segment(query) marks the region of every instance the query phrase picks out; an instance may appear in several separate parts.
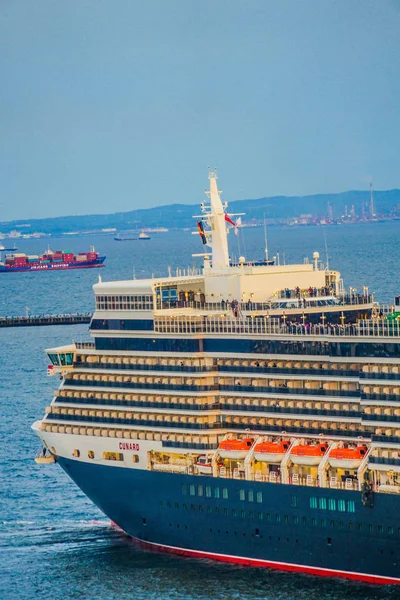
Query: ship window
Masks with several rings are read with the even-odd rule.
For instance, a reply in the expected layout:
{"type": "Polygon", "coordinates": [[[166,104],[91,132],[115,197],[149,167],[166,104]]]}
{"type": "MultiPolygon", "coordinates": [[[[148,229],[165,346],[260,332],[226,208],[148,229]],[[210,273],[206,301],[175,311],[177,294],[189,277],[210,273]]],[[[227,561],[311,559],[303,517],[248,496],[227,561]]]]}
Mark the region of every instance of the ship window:
{"type": "Polygon", "coordinates": [[[220,489],[221,488],[218,487],[214,488],[214,496],[215,498],[219,498],[220,496],[220,489]]]}
{"type": "Polygon", "coordinates": [[[258,512],[258,519],[261,520],[263,519],[263,514],[262,512],[258,512]]]}
{"type": "Polygon", "coordinates": [[[222,488],[222,496],[224,499],[228,499],[228,489],[226,488],[222,488]]]}
{"type": "Polygon", "coordinates": [[[187,510],[187,505],[185,502],[182,506],[183,510],[187,510]]]}
{"type": "Polygon", "coordinates": [[[124,460],[124,455],[121,453],[123,452],[103,452],[103,460],[124,460]]]}
{"type": "Polygon", "coordinates": [[[294,516],[293,519],[293,523],[297,525],[298,523],[298,516],[294,516]]]}
{"type": "Polygon", "coordinates": [[[256,496],[257,503],[262,503],[263,498],[262,497],[262,492],[258,492],[257,491],[256,496]]]}
{"type": "Polygon", "coordinates": [[[281,520],[281,516],[278,514],[276,514],[276,522],[280,522],[281,520]]]}
{"type": "Polygon", "coordinates": [[[317,508],[318,506],[318,499],[315,497],[310,497],[310,508],[317,508]]]}
{"type": "Polygon", "coordinates": [[[383,533],[383,527],[382,525],[378,525],[378,533],[381,534],[383,533]]]}
{"type": "Polygon", "coordinates": [[[319,508],[325,510],[326,510],[327,506],[326,498],[319,498],[319,508]]]}
{"type": "Polygon", "coordinates": [[[212,508],[209,506],[207,506],[207,513],[211,513],[212,512],[212,508]]]}
{"type": "Polygon", "coordinates": [[[289,517],[290,516],[286,515],[284,517],[284,522],[287,523],[289,522],[289,517]]]}
{"type": "Polygon", "coordinates": [[[358,523],[358,530],[361,531],[363,530],[363,525],[362,523],[358,523]]]}
{"type": "Polygon", "coordinates": [[[139,456],[137,454],[133,454],[132,456],[132,460],[134,463],[138,463],[139,461],[139,456]]]}
{"type": "Polygon", "coordinates": [[[344,523],[345,522],[341,521],[339,523],[339,528],[342,529],[344,528],[344,523]]]}
{"type": "Polygon", "coordinates": [[[304,517],[302,517],[302,523],[305,524],[307,523],[307,519],[304,515],[304,517]]]}
{"type": "Polygon", "coordinates": [[[189,488],[189,492],[191,496],[194,496],[195,494],[195,487],[194,485],[190,485],[189,488]]]}
{"type": "Polygon", "coordinates": [[[211,488],[210,486],[206,486],[205,490],[206,496],[207,497],[211,497],[212,493],[211,495],[211,488]]]}
{"type": "Polygon", "coordinates": [[[73,454],[74,457],[78,458],[80,457],[80,453],[79,449],[74,449],[73,454]]]}
{"type": "Polygon", "coordinates": [[[374,525],[370,524],[368,526],[368,530],[371,534],[373,531],[373,526],[374,525]]]}
{"type": "Polygon", "coordinates": [[[291,506],[293,507],[297,507],[297,496],[295,495],[291,495],[291,506]]]}
{"type": "Polygon", "coordinates": [[[88,458],[93,459],[94,459],[94,451],[90,450],[88,452],[88,458]]]}
{"type": "Polygon", "coordinates": [[[248,491],[248,500],[249,502],[253,502],[254,500],[254,494],[252,490],[248,491]]]}
{"type": "Polygon", "coordinates": [[[241,500],[245,500],[245,490],[241,489],[240,491],[239,489],[239,499],[241,500]]]}
{"type": "Polygon", "coordinates": [[[345,500],[338,500],[338,511],[341,512],[345,512],[346,508],[346,504],[345,500]]]}
{"type": "Polygon", "coordinates": [[[200,485],[198,487],[198,496],[203,496],[203,487],[204,486],[200,485]]]}
{"type": "Polygon", "coordinates": [[[196,508],[194,504],[191,504],[190,507],[191,511],[195,512],[196,510],[196,508]]]}
{"type": "Polygon", "coordinates": [[[249,518],[254,518],[254,511],[249,511],[249,515],[248,513],[249,518]]]}
{"type": "Polygon", "coordinates": [[[171,503],[169,500],[167,503],[167,508],[171,508],[171,503]]]}
{"type": "Polygon", "coordinates": [[[182,485],[181,490],[183,495],[186,495],[187,493],[187,485],[182,485]]]}
{"type": "Polygon", "coordinates": [[[333,529],[335,526],[335,521],[333,520],[330,521],[330,525],[333,529]]]}
{"type": "Polygon", "coordinates": [[[266,518],[269,522],[271,519],[271,514],[270,513],[266,513],[266,518]]]}
{"type": "Polygon", "coordinates": [[[179,511],[179,503],[177,502],[175,502],[175,509],[178,509],[179,511]]]}
{"type": "Polygon", "coordinates": [[[246,512],[245,510],[241,510],[241,518],[246,518],[246,512]]]}
{"type": "Polygon", "coordinates": [[[223,509],[223,513],[226,517],[228,514],[228,509],[226,508],[223,509]]]}
{"type": "Polygon", "coordinates": [[[215,509],[215,513],[218,514],[220,513],[220,511],[219,507],[216,507],[215,509]]]}
{"type": "Polygon", "coordinates": [[[203,506],[201,505],[198,506],[198,511],[201,512],[203,512],[203,506]]]}
{"type": "Polygon", "coordinates": [[[350,512],[354,513],[355,511],[355,502],[353,501],[347,501],[347,511],[350,512]]]}
{"type": "Polygon", "coordinates": [[[394,528],[391,526],[389,526],[388,529],[388,533],[389,535],[393,535],[394,533],[394,528]]]}
{"type": "Polygon", "coordinates": [[[236,509],[232,509],[231,513],[233,517],[236,517],[237,516],[237,512],[236,509]]]}
{"type": "Polygon", "coordinates": [[[353,523],[351,522],[348,523],[348,528],[349,530],[353,530],[353,523]]]}
{"type": "Polygon", "coordinates": [[[320,523],[321,527],[326,527],[326,519],[321,519],[320,523]]]}
{"type": "Polygon", "coordinates": [[[312,518],[312,525],[315,526],[317,525],[317,520],[316,518],[312,518]]]}
{"type": "Polygon", "coordinates": [[[334,511],[336,511],[336,499],[332,498],[329,498],[328,502],[329,510],[334,511]]]}

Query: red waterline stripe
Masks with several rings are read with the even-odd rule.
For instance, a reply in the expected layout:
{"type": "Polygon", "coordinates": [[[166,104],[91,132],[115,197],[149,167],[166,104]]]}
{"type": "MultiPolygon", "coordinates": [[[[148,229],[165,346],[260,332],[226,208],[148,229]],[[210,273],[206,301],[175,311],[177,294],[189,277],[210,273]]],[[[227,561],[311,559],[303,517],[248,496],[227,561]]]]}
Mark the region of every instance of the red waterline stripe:
{"type": "Polygon", "coordinates": [[[217,554],[169,546],[141,540],[132,536],[130,536],[137,547],[141,549],[165,553],[169,553],[192,558],[202,558],[246,566],[269,568],[284,571],[297,572],[326,577],[337,577],[374,584],[400,584],[400,578],[396,578],[346,571],[328,569],[288,563],[271,561],[221,554],[217,554]]]}

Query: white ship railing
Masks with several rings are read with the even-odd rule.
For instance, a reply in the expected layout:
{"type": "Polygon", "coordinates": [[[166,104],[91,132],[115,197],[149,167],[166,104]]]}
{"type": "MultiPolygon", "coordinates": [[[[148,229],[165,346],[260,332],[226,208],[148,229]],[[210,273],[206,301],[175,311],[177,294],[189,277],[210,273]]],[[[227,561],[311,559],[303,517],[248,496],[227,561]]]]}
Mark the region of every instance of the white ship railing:
{"type": "Polygon", "coordinates": [[[154,320],[154,329],[156,333],[175,334],[213,334],[258,335],[297,336],[320,336],[339,337],[348,336],[353,337],[394,338],[400,337],[400,323],[396,321],[389,321],[382,319],[361,321],[355,324],[330,324],[326,325],[320,324],[315,325],[307,324],[284,324],[280,320],[266,317],[243,318],[236,318],[212,314],[207,316],[199,317],[177,316],[157,316],[154,320]]]}

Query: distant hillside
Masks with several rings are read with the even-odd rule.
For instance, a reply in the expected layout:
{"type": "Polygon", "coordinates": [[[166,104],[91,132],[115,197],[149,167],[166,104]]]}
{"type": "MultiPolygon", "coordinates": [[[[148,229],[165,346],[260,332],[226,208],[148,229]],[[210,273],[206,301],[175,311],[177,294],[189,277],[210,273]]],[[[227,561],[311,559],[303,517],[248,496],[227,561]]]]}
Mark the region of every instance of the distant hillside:
{"type": "MultiPolygon", "coordinates": [[[[55,234],[73,231],[101,230],[107,228],[115,228],[119,231],[148,227],[184,228],[193,226],[192,215],[199,211],[197,205],[172,204],[148,209],[139,209],[127,212],[102,215],[68,216],[53,218],[33,219],[5,222],[0,222],[0,232],[6,233],[12,230],[20,228],[22,224],[30,224],[32,227],[20,229],[23,233],[36,231],[55,234]]],[[[368,205],[369,199],[369,191],[348,191],[343,193],[288,197],[280,196],[265,198],[230,201],[228,212],[242,212],[246,213],[245,221],[249,221],[253,219],[262,220],[265,213],[268,220],[282,220],[299,216],[303,214],[326,215],[328,200],[332,207],[334,218],[343,215],[346,204],[349,212],[353,204],[357,214],[361,214],[362,204],[368,205]]],[[[396,211],[400,210],[400,189],[384,191],[374,191],[374,197],[377,214],[387,215],[396,211]]]]}

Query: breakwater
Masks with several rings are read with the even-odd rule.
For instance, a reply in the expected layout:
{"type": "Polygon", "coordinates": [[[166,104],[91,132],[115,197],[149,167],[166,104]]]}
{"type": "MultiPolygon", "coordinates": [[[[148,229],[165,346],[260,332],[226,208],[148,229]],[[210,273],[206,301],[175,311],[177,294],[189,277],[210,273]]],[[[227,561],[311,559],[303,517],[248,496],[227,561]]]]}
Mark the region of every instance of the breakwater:
{"type": "Polygon", "coordinates": [[[73,314],[62,314],[50,315],[46,314],[42,315],[22,316],[12,316],[0,317],[0,327],[11,327],[34,326],[66,325],[71,325],[89,323],[92,317],[92,313],[77,313],[73,314]]]}

